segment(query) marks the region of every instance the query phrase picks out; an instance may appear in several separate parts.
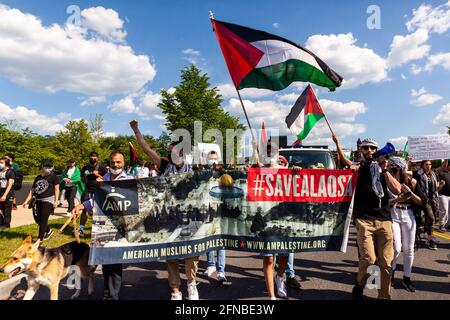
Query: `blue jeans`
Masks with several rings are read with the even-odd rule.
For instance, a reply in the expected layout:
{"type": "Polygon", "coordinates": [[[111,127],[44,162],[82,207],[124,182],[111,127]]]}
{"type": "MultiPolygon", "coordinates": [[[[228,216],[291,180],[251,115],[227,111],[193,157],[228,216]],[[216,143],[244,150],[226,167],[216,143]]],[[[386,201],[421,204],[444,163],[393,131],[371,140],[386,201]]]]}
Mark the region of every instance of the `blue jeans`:
{"type": "MultiPolygon", "coordinates": [[[[286,275],[288,278],[292,278],[295,277],[294,262],[294,253],[289,253],[288,256],[288,261],[287,266],[285,271],[286,275]]],[[[277,256],[275,254],[275,263],[274,263],[276,266],[276,258],[277,256]]]]}
{"type": "MultiPolygon", "coordinates": [[[[218,255],[217,264],[217,271],[220,272],[225,272],[226,256],[226,251],[222,249],[223,250],[217,250],[217,257],[218,255]]],[[[211,251],[207,253],[208,267],[215,267],[215,251],[211,251]]]]}

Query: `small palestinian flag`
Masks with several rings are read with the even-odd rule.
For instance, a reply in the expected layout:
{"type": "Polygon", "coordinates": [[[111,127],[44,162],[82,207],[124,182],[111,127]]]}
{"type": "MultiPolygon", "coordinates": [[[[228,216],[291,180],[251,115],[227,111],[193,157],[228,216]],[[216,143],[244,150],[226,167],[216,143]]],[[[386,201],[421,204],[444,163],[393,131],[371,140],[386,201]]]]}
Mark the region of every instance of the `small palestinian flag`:
{"type": "Polygon", "coordinates": [[[131,168],[133,166],[138,162],[139,158],[138,159],[137,153],[132,143],[130,142],[129,141],[130,157],[130,164],[131,168]]]}
{"type": "Polygon", "coordinates": [[[297,140],[302,141],[307,137],[310,132],[317,122],[325,116],[323,111],[311,86],[309,84],[308,86],[296,102],[286,119],[286,123],[289,129],[297,136],[297,140]]]}
{"type": "Polygon", "coordinates": [[[246,27],[211,19],[212,24],[234,84],[237,89],[252,88],[268,89],[274,91],[278,91],[286,88],[293,82],[297,81],[314,83],[319,86],[326,87],[333,91],[341,85],[343,78],[309,50],[291,41],[269,33],[252,29],[246,27]]]}

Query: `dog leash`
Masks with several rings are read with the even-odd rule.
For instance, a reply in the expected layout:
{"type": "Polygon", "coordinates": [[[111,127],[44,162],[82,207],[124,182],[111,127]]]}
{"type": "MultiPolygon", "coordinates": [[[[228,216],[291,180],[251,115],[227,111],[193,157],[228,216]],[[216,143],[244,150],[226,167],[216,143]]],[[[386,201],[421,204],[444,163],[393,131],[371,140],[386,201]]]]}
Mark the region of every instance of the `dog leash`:
{"type": "Polygon", "coordinates": [[[49,247],[52,242],[58,237],[55,236],[60,236],[66,228],[70,223],[71,222],[73,222],[74,235],[77,242],[77,243],[81,243],[81,241],[79,235],[79,229],[77,225],[78,221],[80,217],[80,213],[76,215],[72,215],[65,223],[56,233],[57,234],[52,235],[47,243],[43,248],[45,248],[49,247]]]}

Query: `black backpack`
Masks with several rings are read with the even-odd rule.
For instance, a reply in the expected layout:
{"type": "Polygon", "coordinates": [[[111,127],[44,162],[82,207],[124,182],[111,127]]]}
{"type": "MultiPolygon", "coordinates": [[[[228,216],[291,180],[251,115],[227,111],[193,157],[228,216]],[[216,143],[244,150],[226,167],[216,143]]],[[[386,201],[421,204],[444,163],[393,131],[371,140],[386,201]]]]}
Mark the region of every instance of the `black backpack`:
{"type": "Polygon", "coordinates": [[[13,170],[14,175],[15,175],[13,187],[13,190],[17,191],[21,189],[23,184],[23,179],[24,175],[20,172],[16,171],[13,170]]]}

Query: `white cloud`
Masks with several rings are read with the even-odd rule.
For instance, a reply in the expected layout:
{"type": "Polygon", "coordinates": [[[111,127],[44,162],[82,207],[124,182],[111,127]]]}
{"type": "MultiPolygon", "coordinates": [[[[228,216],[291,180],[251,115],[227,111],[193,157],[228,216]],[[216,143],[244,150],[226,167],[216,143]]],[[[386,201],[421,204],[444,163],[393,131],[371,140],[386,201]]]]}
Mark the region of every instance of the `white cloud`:
{"type": "Polygon", "coordinates": [[[134,103],[133,97],[132,96],[128,96],[124,98],[117,101],[113,102],[113,104],[108,107],[109,110],[114,113],[124,114],[128,114],[133,113],[137,111],[137,109],[134,103]]]}
{"type": "Polygon", "coordinates": [[[200,51],[192,49],[193,48],[190,48],[182,50],[182,53],[186,56],[183,58],[192,64],[197,65],[200,59],[201,54],[200,51]]]}
{"type": "Polygon", "coordinates": [[[278,95],[277,97],[278,101],[284,103],[294,104],[298,99],[300,96],[300,94],[298,93],[288,93],[290,94],[278,95]]]}
{"type": "Polygon", "coordinates": [[[0,4],[0,37],[1,41],[0,60],[0,75],[14,82],[26,87],[51,93],[62,91],[72,92],[95,96],[126,94],[137,91],[154,78],[156,71],[148,56],[135,54],[130,46],[115,43],[91,36],[82,30],[71,25],[63,26],[55,24],[45,27],[37,17],[0,4]]]}
{"type": "Polygon", "coordinates": [[[343,121],[348,122],[354,122],[359,114],[364,114],[367,110],[364,103],[352,101],[346,103],[324,99],[320,99],[320,103],[324,110],[328,118],[335,123],[343,121]]]}
{"type": "Polygon", "coordinates": [[[354,88],[366,83],[378,83],[387,79],[387,72],[388,66],[386,60],[381,57],[371,49],[359,47],[356,44],[357,41],[351,32],[346,34],[316,35],[309,37],[306,43],[306,47],[319,56],[325,62],[344,78],[344,80],[342,88],[354,88]]]}
{"type": "Polygon", "coordinates": [[[104,137],[116,137],[118,136],[117,133],[113,132],[105,132],[101,135],[104,137]]]}
{"type": "Polygon", "coordinates": [[[416,99],[411,100],[411,104],[417,106],[422,106],[434,104],[436,102],[442,99],[440,95],[428,93],[426,89],[422,87],[422,88],[417,91],[413,89],[411,92],[411,97],[416,98],[416,99]]]}
{"type": "Polygon", "coordinates": [[[11,107],[1,102],[0,103],[0,119],[15,120],[23,128],[29,127],[30,128],[38,133],[53,134],[58,131],[63,131],[65,130],[64,126],[61,122],[68,120],[71,115],[67,113],[61,113],[54,117],[53,118],[39,113],[35,110],[23,106],[11,107]]]}
{"type": "Polygon", "coordinates": [[[405,145],[408,140],[409,139],[405,136],[399,136],[401,137],[392,138],[388,140],[389,142],[393,144],[396,149],[397,150],[401,150],[403,149],[405,145]]]}
{"type": "Polygon", "coordinates": [[[403,80],[407,80],[407,78],[402,72],[401,77],[403,80]]]}
{"type": "Polygon", "coordinates": [[[277,22],[275,22],[272,24],[273,28],[278,29],[280,26],[281,25],[277,22]]]}
{"type": "Polygon", "coordinates": [[[94,30],[98,34],[112,40],[121,42],[125,40],[127,33],[123,28],[124,22],[116,11],[99,6],[100,7],[92,7],[81,11],[82,21],[82,25],[89,29],[94,30]]]}
{"type": "MultiPolygon", "coordinates": [[[[248,88],[240,90],[241,97],[246,98],[258,98],[272,95],[275,93],[273,91],[265,89],[251,88],[248,88]]],[[[235,88],[234,85],[230,84],[226,83],[228,84],[219,84],[217,87],[220,93],[224,99],[233,98],[237,98],[237,93],[235,88]]]]}
{"type": "Polygon", "coordinates": [[[450,103],[448,103],[441,108],[438,114],[433,120],[433,124],[438,125],[446,126],[450,125],[450,103]]]}
{"type": "Polygon", "coordinates": [[[81,100],[83,101],[79,104],[82,106],[90,106],[101,103],[105,103],[107,101],[105,96],[93,96],[88,98],[81,100]]]}
{"type": "Polygon", "coordinates": [[[162,111],[158,106],[162,98],[160,94],[142,90],[142,91],[129,95],[121,99],[114,102],[109,106],[109,110],[114,113],[123,114],[136,114],[145,120],[149,120],[153,119],[160,120],[165,120],[162,111]]]}
{"type": "Polygon", "coordinates": [[[413,75],[417,75],[421,73],[423,70],[421,69],[423,68],[415,64],[412,64],[411,67],[411,72],[413,75]]]}
{"type": "Polygon", "coordinates": [[[165,119],[162,113],[162,111],[158,106],[162,98],[160,94],[155,94],[149,91],[143,96],[137,109],[137,113],[144,119],[147,120],[152,119],[163,120],[165,119]]]}
{"type": "Polygon", "coordinates": [[[413,17],[408,21],[406,23],[407,28],[410,32],[414,30],[421,29],[425,29],[429,31],[441,34],[447,31],[450,27],[450,0],[446,3],[438,6],[434,8],[430,5],[426,4],[422,4],[419,8],[413,10],[413,17]]]}
{"type": "MultiPolygon", "coordinates": [[[[295,140],[294,136],[286,126],[285,119],[289,112],[292,105],[270,100],[256,101],[244,100],[245,107],[253,128],[260,129],[263,120],[268,130],[278,130],[277,134],[282,135],[287,135],[291,140],[295,140]]],[[[355,123],[357,115],[365,112],[366,108],[363,103],[353,101],[346,103],[328,100],[319,100],[324,108],[327,115],[332,123],[333,128],[337,135],[343,138],[356,135],[363,133],[366,129],[365,125],[359,123],[355,123]]],[[[308,144],[327,144],[332,145],[331,134],[329,129],[324,120],[321,120],[313,129],[306,142],[308,144]]],[[[231,114],[240,118],[242,123],[246,123],[239,100],[234,98],[229,100],[228,105],[224,108],[231,114]]]]}
{"type": "Polygon", "coordinates": [[[431,46],[426,44],[428,37],[429,39],[427,30],[423,29],[419,29],[412,34],[404,36],[396,35],[393,40],[390,46],[390,51],[387,60],[389,67],[392,68],[400,66],[408,62],[415,60],[421,59],[429,54],[431,46]]]}
{"type": "Polygon", "coordinates": [[[446,53],[439,53],[431,55],[428,59],[427,63],[423,69],[421,70],[424,71],[432,71],[435,66],[442,66],[445,70],[450,70],[450,52],[446,53]]]}
{"type": "Polygon", "coordinates": [[[423,86],[422,88],[416,91],[417,90],[412,89],[411,92],[411,96],[413,97],[417,97],[426,93],[427,93],[427,91],[423,86]]]}

